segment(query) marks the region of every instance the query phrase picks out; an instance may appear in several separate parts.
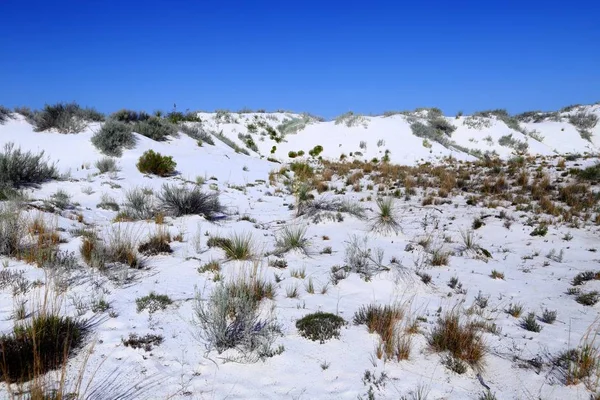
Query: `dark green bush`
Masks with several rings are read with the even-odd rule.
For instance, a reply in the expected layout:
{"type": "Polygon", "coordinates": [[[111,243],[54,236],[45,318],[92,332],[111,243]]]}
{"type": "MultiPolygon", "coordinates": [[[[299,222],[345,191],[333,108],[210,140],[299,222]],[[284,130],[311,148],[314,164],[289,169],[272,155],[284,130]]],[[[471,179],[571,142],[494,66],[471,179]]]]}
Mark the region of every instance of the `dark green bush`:
{"type": "Polygon", "coordinates": [[[91,141],[93,145],[106,155],[118,157],[122,155],[122,149],[130,149],[134,147],[136,143],[136,138],[132,131],[131,126],[125,123],[114,120],[108,120],[99,131],[92,136],[91,141]]]}
{"type": "Polygon", "coordinates": [[[314,341],[318,341],[322,343],[332,338],[339,338],[340,333],[340,329],[345,323],[344,319],[331,313],[317,312],[307,315],[296,322],[296,326],[301,336],[314,341]]]}
{"type": "Polygon", "coordinates": [[[288,157],[291,158],[296,158],[298,156],[297,152],[293,151],[289,151],[288,153],[288,157]]]}
{"type": "Polygon", "coordinates": [[[112,114],[110,118],[117,121],[129,123],[132,122],[136,122],[145,121],[151,118],[149,114],[143,111],[138,112],[126,109],[122,109],[112,114]]]}
{"type": "Polygon", "coordinates": [[[148,150],[140,157],[137,166],[138,170],[143,173],[148,173],[164,177],[175,173],[176,163],[171,156],[163,156],[159,153],[157,153],[152,150],[148,150]]]}

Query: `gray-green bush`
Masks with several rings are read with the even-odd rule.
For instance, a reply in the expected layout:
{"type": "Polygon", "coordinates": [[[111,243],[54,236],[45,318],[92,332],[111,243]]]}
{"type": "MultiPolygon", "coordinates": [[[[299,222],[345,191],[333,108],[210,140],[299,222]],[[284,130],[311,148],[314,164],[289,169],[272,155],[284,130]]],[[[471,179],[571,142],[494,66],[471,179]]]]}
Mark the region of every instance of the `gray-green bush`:
{"type": "Polygon", "coordinates": [[[54,129],[61,133],[78,133],[84,130],[86,126],[86,118],[89,118],[94,113],[82,109],[78,104],[74,103],[57,103],[53,105],[45,105],[43,110],[34,112],[33,118],[33,122],[35,126],[35,130],[39,132],[54,129]]]}
{"type": "Polygon", "coordinates": [[[170,136],[172,137],[177,136],[177,127],[166,120],[156,117],[151,117],[145,120],[137,122],[133,125],[133,131],[136,132],[153,140],[160,141],[165,141],[170,136]]]}
{"type": "Polygon", "coordinates": [[[93,135],[91,141],[93,145],[103,153],[110,156],[121,157],[123,149],[130,149],[134,147],[136,143],[136,138],[132,131],[131,125],[115,120],[108,120],[101,128],[98,132],[93,135]]]}
{"type": "Polygon", "coordinates": [[[12,114],[10,110],[7,108],[1,105],[0,106],[0,124],[1,124],[5,123],[8,119],[12,118],[12,114]]]}
{"type": "Polygon", "coordinates": [[[43,151],[37,154],[29,152],[22,152],[20,148],[15,148],[13,143],[7,143],[4,147],[4,152],[0,152],[0,186],[18,188],[23,186],[41,183],[58,177],[58,172],[55,166],[51,164],[45,159],[43,151]]]}
{"type": "Polygon", "coordinates": [[[201,126],[197,124],[193,125],[179,124],[179,130],[185,134],[196,140],[200,140],[204,143],[211,145],[215,145],[214,144],[213,136],[209,133],[204,130],[201,126]]]}

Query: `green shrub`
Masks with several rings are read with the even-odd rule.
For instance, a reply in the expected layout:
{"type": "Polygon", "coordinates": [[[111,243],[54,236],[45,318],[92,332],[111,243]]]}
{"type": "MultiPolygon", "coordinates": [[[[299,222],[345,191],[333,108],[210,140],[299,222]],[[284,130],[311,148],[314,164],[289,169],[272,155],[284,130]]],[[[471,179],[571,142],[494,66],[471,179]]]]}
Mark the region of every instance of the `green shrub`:
{"type": "Polygon", "coordinates": [[[110,120],[103,124],[103,125],[99,131],[92,136],[91,141],[96,148],[106,155],[120,157],[123,149],[130,149],[134,147],[136,143],[136,138],[132,131],[131,126],[125,123],[115,120],[110,120]]]}
{"type": "Polygon", "coordinates": [[[202,143],[206,143],[210,145],[215,145],[212,135],[204,130],[201,126],[180,124],[178,129],[185,134],[198,141],[202,141],[202,143]]]}
{"type": "Polygon", "coordinates": [[[147,310],[151,314],[157,311],[166,309],[168,305],[170,305],[174,302],[166,295],[158,294],[152,291],[150,294],[136,299],[136,309],[138,313],[147,310]]]}
{"type": "Polygon", "coordinates": [[[159,153],[157,153],[152,150],[147,150],[138,160],[137,167],[140,172],[154,174],[162,177],[171,175],[175,173],[176,163],[171,156],[163,156],[159,153]]]}
{"type": "Polygon", "coordinates": [[[169,122],[163,119],[156,117],[151,117],[145,120],[137,122],[133,125],[133,131],[136,132],[153,140],[159,141],[163,141],[167,140],[169,136],[177,136],[177,127],[169,122]]]}
{"type": "Polygon", "coordinates": [[[126,109],[122,109],[112,114],[110,118],[118,121],[127,123],[144,121],[150,119],[151,117],[149,114],[143,111],[138,112],[126,109]]]}
{"type": "Polygon", "coordinates": [[[177,124],[181,122],[201,122],[201,120],[196,113],[192,112],[187,112],[185,113],[176,111],[172,111],[165,116],[166,120],[173,124],[177,124]]]}
{"type": "Polygon", "coordinates": [[[314,148],[309,151],[309,155],[313,157],[315,157],[319,156],[322,151],[323,151],[323,147],[320,145],[316,145],[314,148]]]}
{"type": "Polygon", "coordinates": [[[307,315],[297,321],[296,326],[301,336],[311,340],[323,343],[327,340],[334,338],[339,338],[340,333],[340,329],[345,323],[344,319],[331,313],[317,312],[307,315]]]}
{"type": "Polygon", "coordinates": [[[288,153],[288,157],[291,158],[296,158],[298,155],[298,153],[294,151],[289,151],[288,153]]]}

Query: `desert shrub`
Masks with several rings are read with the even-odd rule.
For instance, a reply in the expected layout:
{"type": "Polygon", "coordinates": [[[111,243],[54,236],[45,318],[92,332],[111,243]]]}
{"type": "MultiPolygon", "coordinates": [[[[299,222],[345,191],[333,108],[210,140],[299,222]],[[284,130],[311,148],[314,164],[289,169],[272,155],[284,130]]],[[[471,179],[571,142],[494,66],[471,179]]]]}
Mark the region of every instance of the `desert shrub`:
{"type": "Polygon", "coordinates": [[[101,197],[101,202],[97,204],[97,208],[100,208],[108,210],[117,211],[117,213],[120,209],[120,207],[116,200],[116,199],[105,193],[101,197]]]}
{"type": "Polygon", "coordinates": [[[109,157],[105,157],[95,162],[95,165],[98,169],[101,174],[109,172],[117,172],[120,170],[115,159],[109,157]]]}
{"type": "Polygon", "coordinates": [[[185,112],[187,113],[177,111],[173,111],[168,113],[164,118],[173,124],[177,124],[181,122],[201,122],[200,117],[194,112],[185,112]]]}
{"type": "Polygon", "coordinates": [[[385,254],[381,248],[371,248],[367,237],[365,236],[361,239],[356,235],[352,235],[346,244],[344,260],[351,271],[361,274],[364,278],[369,278],[376,273],[389,270],[389,267],[385,266],[383,258],[385,254]]]}
{"type": "Polygon", "coordinates": [[[537,323],[537,318],[535,314],[536,313],[530,312],[521,320],[520,326],[524,329],[528,331],[535,332],[540,332],[542,328],[540,324],[537,323]]]}
{"type": "Polygon", "coordinates": [[[584,180],[595,182],[600,182],[600,163],[593,166],[588,167],[578,172],[577,175],[579,179],[584,180]]]}
{"type": "Polygon", "coordinates": [[[2,351],[2,356],[0,360],[0,380],[8,382],[27,382],[44,373],[61,367],[81,344],[91,329],[91,324],[84,320],[78,320],[43,311],[34,315],[32,318],[21,324],[15,325],[11,334],[0,336],[0,347],[2,351]]]}
{"type": "Polygon", "coordinates": [[[527,142],[518,140],[514,138],[512,134],[508,134],[510,135],[505,135],[499,138],[498,140],[498,144],[502,146],[509,147],[516,151],[521,152],[526,152],[529,146],[527,142]]]}
{"type": "Polygon", "coordinates": [[[456,129],[456,127],[442,117],[436,117],[428,121],[430,127],[432,127],[436,132],[440,132],[449,137],[450,137],[456,129]]]}
{"type": "Polygon", "coordinates": [[[377,232],[384,234],[393,233],[397,234],[401,228],[398,219],[394,203],[394,199],[390,197],[386,198],[379,198],[375,201],[378,208],[377,215],[371,219],[371,230],[377,232]]]}
{"type": "Polygon", "coordinates": [[[140,122],[145,121],[151,118],[149,114],[143,111],[138,112],[126,109],[122,109],[110,115],[110,119],[118,121],[127,123],[140,122]]]}
{"type": "Polygon", "coordinates": [[[16,256],[20,249],[23,239],[27,233],[27,225],[22,213],[21,209],[18,203],[12,202],[2,202],[0,205],[0,255],[9,256],[16,256]]]}
{"type": "Polygon", "coordinates": [[[130,149],[134,147],[136,143],[136,138],[132,131],[131,126],[125,123],[115,120],[108,120],[100,129],[100,130],[93,135],[91,139],[92,144],[103,153],[110,156],[121,157],[123,149],[130,149]]]}
{"type": "Polygon", "coordinates": [[[598,122],[598,116],[594,114],[590,113],[583,112],[579,112],[569,116],[569,122],[579,130],[582,131],[586,131],[591,129],[595,127],[598,122]]]}
{"type": "Polygon", "coordinates": [[[44,109],[34,114],[34,123],[38,132],[55,128],[59,133],[80,133],[86,126],[83,113],[81,107],[75,103],[58,103],[53,105],[45,105],[44,109]]]}
{"type": "Polygon", "coordinates": [[[197,187],[190,189],[186,187],[181,187],[166,184],[162,186],[162,190],[158,195],[159,207],[165,214],[177,217],[185,215],[204,215],[208,220],[213,219],[215,215],[224,211],[224,207],[220,203],[217,193],[204,193],[197,187]]]}
{"type": "Polygon", "coordinates": [[[307,228],[304,226],[286,226],[281,229],[276,238],[275,246],[277,253],[281,254],[293,250],[298,250],[305,254],[307,254],[310,243],[308,238],[306,236],[306,232],[307,228]]]}
{"type": "Polygon", "coordinates": [[[231,148],[237,153],[248,155],[250,154],[247,149],[243,148],[239,146],[232,140],[225,136],[222,131],[213,135],[215,136],[215,137],[225,144],[231,148]]]}
{"type": "Polygon", "coordinates": [[[215,145],[212,135],[204,130],[201,126],[195,125],[191,125],[181,124],[179,126],[179,130],[193,139],[202,141],[202,143],[206,143],[210,145],[215,145]]]}
{"type": "Polygon", "coordinates": [[[206,341],[206,346],[208,350],[216,349],[219,353],[229,349],[235,349],[240,352],[244,361],[256,361],[277,353],[271,348],[276,338],[280,333],[280,328],[275,319],[272,315],[262,316],[259,309],[260,301],[254,294],[255,290],[248,280],[241,280],[241,282],[231,282],[218,285],[213,291],[209,299],[203,300],[198,293],[194,306],[195,320],[200,329],[199,336],[206,341]]]}
{"type": "Polygon", "coordinates": [[[10,110],[7,108],[1,105],[0,106],[0,125],[4,123],[9,119],[12,118],[12,114],[10,110]]]}
{"type": "Polygon", "coordinates": [[[22,186],[41,183],[58,177],[58,172],[55,166],[44,159],[44,151],[34,154],[30,152],[22,152],[20,148],[15,148],[13,143],[7,143],[4,147],[4,152],[0,153],[0,189],[8,187],[18,188],[22,186]]]}
{"type": "Polygon", "coordinates": [[[574,286],[579,286],[584,284],[585,282],[593,280],[600,280],[600,271],[595,271],[589,270],[587,271],[581,272],[576,275],[573,279],[571,283],[574,286]]]}
{"type": "Polygon", "coordinates": [[[320,145],[316,145],[313,149],[309,150],[309,155],[312,157],[317,157],[322,153],[323,149],[324,148],[320,145]]]}
{"type": "Polygon", "coordinates": [[[251,135],[249,134],[245,134],[239,133],[238,135],[238,139],[240,139],[246,146],[248,148],[253,151],[257,153],[259,152],[259,150],[251,135]]]}
{"type": "Polygon", "coordinates": [[[135,187],[125,192],[125,201],[123,205],[124,210],[123,213],[128,218],[134,220],[146,220],[154,218],[156,214],[155,198],[151,190],[137,187],[135,187]]]}
{"type": "Polygon", "coordinates": [[[595,336],[585,336],[582,344],[576,348],[570,349],[559,354],[555,359],[553,363],[558,369],[565,384],[568,385],[575,385],[587,378],[592,377],[597,370],[600,363],[600,357],[597,346],[594,344],[595,336]]]}
{"type": "Polygon", "coordinates": [[[576,296],[575,300],[580,304],[587,306],[592,306],[596,304],[600,301],[600,293],[597,291],[593,291],[589,292],[580,293],[576,296]]]}
{"type": "Polygon", "coordinates": [[[136,333],[130,334],[128,339],[121,339],[124,346],[133,348],[134,349],[144,349],[144,351],[148,352],[152,350],[154,346],[158,346],[164,341],[164,337],[160,335],[151,334],[147,334],[143,336],[139,336],[136,333]]]}
{"type": "Polygon", "coordinates": [[[154,174],[160,176],[168,176],[174,174],[177,163],[173,160],[171,156],[163,156],[159,153],[157,153],[152,150],[148,150],[140,157],[136,166],[140,172],[154,174]]]}
{"type": "Polygon", "coordinates": [[[351,111],[348,112],[343,114],[335,118],[335,123],[336,125],[340,124],[344,124],[348,127],[353,127],[365,122],[365,117],[359,114],[356,114],[351,111]]]}
{"type": "Polygon", "coordinates": [[[339,338],[340,333],[340,329],[345,323],[344,319],[337,315],[330,313],[316,312],[307,315],[296,321],[296,326],[301,336],[302,336],[313,341],[318,341],[322,344],[327,340],[334,338],[339,338]]]}
{"type": "Polygon", "coordinates": [[[557,311],[555,310],[544,309],[543,313],[542,314],[541,321],[548,324],[552,324],[556,321],[557,315],[557,311]]]}
{"type": "Polygon", "coordinates": [[[446,147],[450,146],[452,144],[446,136],[445,138],[444,132],[435,128],[435,127],[429,124],[425,124],[417,121],[410,125],[413,135],[418,137],[436,142],[446,147]]]}
{"type": "Polygon", "coordinates": [[[136,311],[139,313],[146,310],[151,314],[155,312],[160,310],[164,310],[173,303],[172,299],[167,296],[168,295],[158,294],[152,291],[147,295],[136,299],[136,311]]]}
{"type": "Polygon", "coordinates": [[[217,247],[224,249],[223,248],[232,246],[231,240],[228,238],[226,238],[218,236],[210,236],[206,244],[208,248],[217,247]]]}
{"type": "Polygon", "coordinates": [[[153,140],[159,141],[163,141],[167,140],[169,136],[177,136],[177,127],[169,122],[163,119],[156,117],[149,117],[151,118],[141,121],[137,122],[133,125],[132,130],[153,140]]]}
{"type": "Polygon", "coordinates": [[[446,313],[439,318],[437,324],[432,331],[429,337],[429,345],[436,351],[448,351],[451,355],[468,363],[472,366],[477,368],[482,366],[483,358],[486,352],[486,348],[481,335],[476,326],[470,323],[465,323],[461,321],[460,314],[455,310],[446,313]]]}
{"type": "Polygon", "coordinates": [[[288,157],[291,158],[296,158],[298,155],[296,151],[289,151],[288,153],[288,157]]]}
{"type": "Polygon", "coordinates": [[[281,124],[277,126],[277,129],[281,134],[283,136],[290,134],[296,134],[305,128],[307,124],[311,123],[313,120],[309,115],[303,114],[300,118],[296,118],[288,119],[284,120],[281,124]]]}

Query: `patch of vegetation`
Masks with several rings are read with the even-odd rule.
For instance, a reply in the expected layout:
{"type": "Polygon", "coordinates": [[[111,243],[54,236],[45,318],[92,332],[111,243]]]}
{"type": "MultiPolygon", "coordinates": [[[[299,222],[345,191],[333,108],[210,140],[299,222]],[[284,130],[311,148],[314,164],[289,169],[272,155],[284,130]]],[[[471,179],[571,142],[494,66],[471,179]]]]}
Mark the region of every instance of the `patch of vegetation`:
{"type": "Polygon", "coordinates": [[[58,178],[58,172],[55,166],[44,159],[44,151],[37,154],[29,152],[22,152],[20,148],[15,148],[13,143],[6,143],[4,147],[4,151],[0,153],[0,190],[8,188],[18,188],[24,186],[42,183],[49,180],[58,178]]]}
{"type": "Polygon", "coordinates": [[[155,293],[156,292],[152,292],[147,295],[136,299],[136,309],[138,313],[139,313],[147,309],[150,314],[160,310],[164,310],[173,303],[169,296],[155,293]]]}
{"type": "Polygon", "coordinates": [[[128,339],[121,339],[124,346],[133,348],[134,349],[142,349],[147,352],[152,351],[153,347],[160,345],[164,341],[164,337],[160,335],[151,334],[147,334],[143,336],[139,336],[134,333],[130,333],[128,339]]]}
{"type": "Polygon", "coordinates": [[[130,149],[134,147],[137,141],[135,136],[132,132],[131,126],[125,123],[115,120],[109,120],[103,124],[103,125],[98,132],[97,132],[92,136],[91,141],[94,146],[104,154],[115,157],[119,157],[122,155],[123,149],[130,149]]]}
{"type": "Polygon", "coordinates": [[[276,238],[275,246],[277,253],[281,254],[293,250],[297,250],[305,254],[307,254],[310,243],[306,235],[307,228],[304,226],[288,226],[283,227],[276,238]]]}
{"type": "Polygon", "coordinates": [[[313,341],[319,341],[322,345],[326,341],[333,338],[339,338],[340,333],[340,329],[345,323],[344,319],[332,313],[316,312],[307,315],[297,321],[296,326],[301,336],[302,336],[313,341]]]}
{"type": "Polygon", "coordinates": [[[163,156],[159,153],[157,153],[152,150],[148,150],[140,157],[136,166],[140,172],[154,174],[163,177],[173,175],[177,164],[171,156],[163,156]]]}

